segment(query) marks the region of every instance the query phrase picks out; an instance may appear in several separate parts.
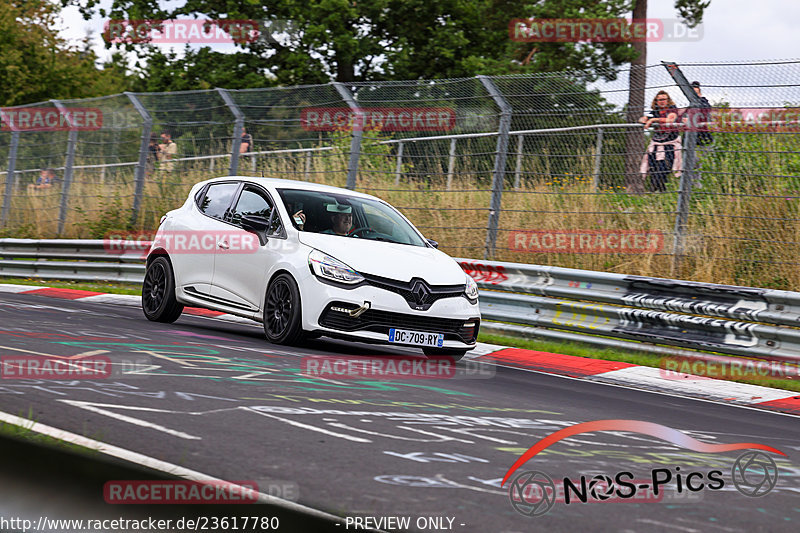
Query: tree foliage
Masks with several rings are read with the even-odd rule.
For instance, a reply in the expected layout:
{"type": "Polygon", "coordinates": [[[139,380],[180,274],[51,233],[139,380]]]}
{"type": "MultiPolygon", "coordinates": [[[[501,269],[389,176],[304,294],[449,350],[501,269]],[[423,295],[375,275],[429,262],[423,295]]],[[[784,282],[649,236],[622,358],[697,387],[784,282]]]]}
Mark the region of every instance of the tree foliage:
{"type": "MultiPolygon", "coordinates": [[[[113,0],[109,10],[100,8],[100,0],[60,0],[65,4],[77,4],[87,18],[96,12],[108,19],[160,19],[193,18],[217,20],[254,20],[260,22],[262,39],[241,45],[235,54],[224,54],[205,49],[187,48],[183,54],[164,52],[147,44],[119,44],[138,56],[136,88],[149,91],[217,87],[235,88],[359,81],[473,77],[477,74],[503,74],[565,71],[579,72],[584,82],[614,79],[620,66],[639,62],[646,57],[645,43],[585,42],[554,42],[526,43],[513,41],[509,35],[509,22],[514,18],[605,19],[628,17],[633,12],[646,12],[646,0],[416,0],[188,0],[177,8],[154,0],[113,0]]],[[[711,0],[674,0],[675,12],[690,26],[698,24],[711,0]]]]}
{"type": "Polygon", "coordinates": [[[95,65],[96,55],[91,51],[87,40],[82,47],[71,46],[59,36],[56,27],[60,8],[56,4],[43,0],[7,0],[0,3],[0,78],[3,82],[0,86],[0,105],[11,106],[58,98],[79,98],[124,91],[127,87],[124,70],[119,71],[119,64],[110,64],[99,70],[95,65]]]}
{"type": "MultiPolygon", "coordinates": [[[[205,19],[255,20],[262,22],[262,39],[241,46],[250,59],[232,62],[236,65],[243,65],[262,76],[243,78],[256,86],[358,81],[471,77],[477,74],[501,74],[569,70],[586,72],[585,79],[613,78],[617,67],[632,60],[635,54],[629,43],[518,43],[509,38],[509,22],[516,18],[616,18],[630,11],[632,0],[541,0],[530,2],[507,0],[254,0],[242,2],[223,0],[189,0],[180,7],[168,11],[153,0],[114,0],[110,12],[98,8],[99,0],[61,0],[80,4],[87,16],[96,11],[110,19],[163,19],[195,17],[205,19]]],[[[183,60],[172,57],[176,77],[192,79],[191,70],[201,71],[218,80],[226,78],[222,70],[232,66],[226,62],[206,61],[214,56],[192,53],[183,60]],[[192,59],[205,68],[192,69],[192,59]]],[[[163,69],[169,56],[156,56],[157,79],[163,80],[162,90],[180,83],[163,79],[163,69]]],[[[127,44],[128,48],[150,58],[147,46],[127,44]]],[[[241,86],[243,76],[232,72],[229,77],[232,83],[241,86]]]]}

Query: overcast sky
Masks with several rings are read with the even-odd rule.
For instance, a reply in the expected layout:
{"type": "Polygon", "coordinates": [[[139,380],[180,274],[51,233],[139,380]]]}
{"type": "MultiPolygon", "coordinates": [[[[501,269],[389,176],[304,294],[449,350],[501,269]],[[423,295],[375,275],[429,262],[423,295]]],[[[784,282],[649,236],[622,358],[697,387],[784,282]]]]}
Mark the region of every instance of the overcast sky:
{"type": "MultiPolygon", "coordinates": [[[[663,60],[674,61],[680,64],[702,61],[716,62],[752,60],[800,58],[800,38],[797,27],[800,16],[800,0],[712,0],[710,7],[706,10],[702,31],[702,40],[690,42],[651,42],[648,46],[648,64],[656,64],[663,60]]],[[[79,43],[89,29],[94,31],[95,48],[102,59],[110,55],[104,47],[102,41],[103,21],[97,16],[91,21],[84,21],[75,7],[63,9],[62,36],[79,43]]],[[[648,18],[676,19],[674,0],[650,0],[648,18]]],[[[101,0],[101,6],[108,8],[112,0],[101,0]]],[[[181,50],[182,45],[170,45],[181,50]]],[[[177,2],[161,2],[169,5],[177,2]]]]}

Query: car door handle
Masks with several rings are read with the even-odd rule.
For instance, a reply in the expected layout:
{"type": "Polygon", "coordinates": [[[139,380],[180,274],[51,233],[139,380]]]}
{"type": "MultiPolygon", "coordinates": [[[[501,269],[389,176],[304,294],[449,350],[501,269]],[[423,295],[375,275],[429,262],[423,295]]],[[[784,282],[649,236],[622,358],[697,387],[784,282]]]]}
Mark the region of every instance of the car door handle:
{"type": "Polygon", "coordinates": [[[217,245],[218,247],[225,250],[229,249],[229,247],[228,243],[224,241],[221,241],[217,243],[217,245]]]}

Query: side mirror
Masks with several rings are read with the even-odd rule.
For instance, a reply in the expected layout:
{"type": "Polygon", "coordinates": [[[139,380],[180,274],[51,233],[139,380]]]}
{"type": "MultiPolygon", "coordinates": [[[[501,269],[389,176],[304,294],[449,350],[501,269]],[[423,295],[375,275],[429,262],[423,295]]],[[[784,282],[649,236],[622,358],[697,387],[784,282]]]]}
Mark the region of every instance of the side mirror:
{"type": "Polygon", "coordinates": [[[439,244],[438,242],[431,239],[426,239],[429,244],[430,245],[434,248],[438,249],[439,244]]]}
{"type": "Polygon", "coordinates": [[[258,236],[260,245],[263,246],[267,243],[267,231],[270,225],[270,220],[263,217],[257,216],[245,215],[241,217],[241,224],[243,229],[247,231],[255,234],[258,236]]]}

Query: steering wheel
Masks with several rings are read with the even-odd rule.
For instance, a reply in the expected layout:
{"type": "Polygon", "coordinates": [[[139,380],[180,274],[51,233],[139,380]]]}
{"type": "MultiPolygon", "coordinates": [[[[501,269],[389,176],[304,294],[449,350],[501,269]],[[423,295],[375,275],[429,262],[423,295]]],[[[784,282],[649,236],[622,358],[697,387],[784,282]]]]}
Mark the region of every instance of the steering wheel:
{"type": "Polygon", "coordinates": [[[374,232],[376,231],[371,228],[367,227],[359,227],[348,232],[348,235],[356,236],[360,236],[358,234],[362,232],[374,232]]]}

